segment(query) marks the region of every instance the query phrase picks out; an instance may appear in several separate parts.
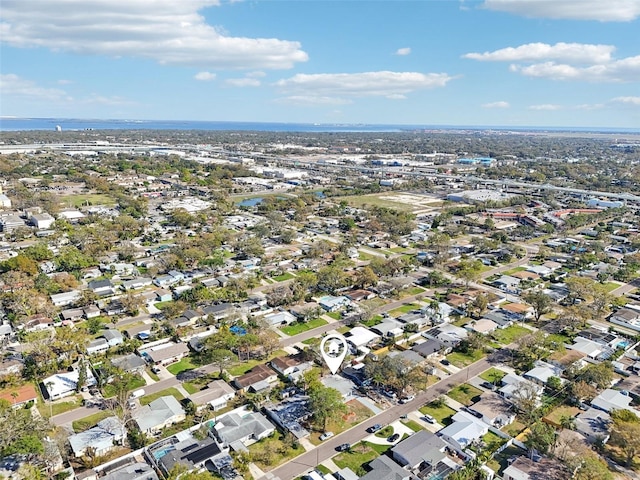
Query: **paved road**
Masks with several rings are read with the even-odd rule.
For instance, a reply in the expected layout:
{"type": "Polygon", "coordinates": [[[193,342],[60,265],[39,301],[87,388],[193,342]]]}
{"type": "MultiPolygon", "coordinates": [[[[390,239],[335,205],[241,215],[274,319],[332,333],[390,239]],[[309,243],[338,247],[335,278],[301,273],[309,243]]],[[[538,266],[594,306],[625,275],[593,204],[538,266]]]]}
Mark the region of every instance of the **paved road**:
{"type": "Polygon", "coordinates": [[[51,417],[51,421],[55,426],[70,425],[74,421],[79,420],[88,416],[94,414],[100,410],[96,408],[79,407],[75,409],[55,416],[51,417]]]}
{"type": "MultiPolygon", "coordinates": [[[[283,480],[287,480],[295,478],[315,467],[320,463],[337,454],[335,448],[339,445],[345,443],[354,444],[368,436],[367,429],[377,423],[388,424],[415,410],[424,404],[428,403],[457,385],[463,383],[470,378],[477,375],[490,367],[492,363],[487,359],[482,359],[470,366],[436,383],[423,392],[417,395],[413,401],[403,405],[397,405],[334,437],[312,450],[295,458],[269,473],[283,480]]],[[[261,480],[269,477],[265,476],[261,480]]]]}

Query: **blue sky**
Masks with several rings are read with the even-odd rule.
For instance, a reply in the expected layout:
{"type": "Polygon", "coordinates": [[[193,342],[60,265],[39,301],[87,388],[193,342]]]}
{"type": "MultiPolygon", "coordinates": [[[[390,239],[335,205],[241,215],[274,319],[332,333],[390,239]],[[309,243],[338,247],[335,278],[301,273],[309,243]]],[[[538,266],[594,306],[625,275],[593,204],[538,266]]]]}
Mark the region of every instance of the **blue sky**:
{"type": "Polygon", "coordinates": [[[377,0],[293,0],[3,0],[0,21],[0,112],[1,116],[234,121],[451,125],[640,127],[640,0],[377,0]]]}

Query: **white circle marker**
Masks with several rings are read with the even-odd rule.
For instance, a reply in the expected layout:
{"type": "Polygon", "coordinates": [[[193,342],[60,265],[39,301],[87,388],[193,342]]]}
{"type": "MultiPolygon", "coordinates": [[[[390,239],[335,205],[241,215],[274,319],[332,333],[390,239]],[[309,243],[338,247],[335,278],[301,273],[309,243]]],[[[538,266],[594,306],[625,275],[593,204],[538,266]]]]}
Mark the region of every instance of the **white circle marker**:
{"type": "Polygon", "coordinates": [[[325,362],[333,374],[335,374],[344,360],[348,351],[348,346],[346,338],[342,335],[337,333],[332,333],[324,337],[320,345],[320,351],[325,362]]]}

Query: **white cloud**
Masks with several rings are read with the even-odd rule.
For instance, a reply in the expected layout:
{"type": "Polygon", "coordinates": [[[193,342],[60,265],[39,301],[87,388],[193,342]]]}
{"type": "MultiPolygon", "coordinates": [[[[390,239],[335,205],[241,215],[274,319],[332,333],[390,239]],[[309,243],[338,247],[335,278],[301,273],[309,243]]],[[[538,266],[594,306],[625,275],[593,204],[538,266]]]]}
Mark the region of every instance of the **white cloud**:
{"type": "Polygon", "coordinates": [[[234,78],[232,79],[227,79],[225,83],[231,86],[240,87],[257,87],[261,85],[260,81],[254,78],[234,78]]]}
{"type": "Polygon", "coordinates": [[[60,79],[56,82],[60,85],[67,85],[75,83],[71,80],[65,79],[60,79]]]}
{"type": "Polygon", "coordinates": [[[33,81],[20,77],[14,74],[0,74],[0,90],[4,96],[9,96],[20,97],[34,100],[61,101],[70,101],[71,97],[63,90],[59,89],[42,87],[38,85],[33,81]]]}
{"type": "Polygon", "coordinates": [[[203,8],[218,5],[218,0],[92,0],[89,8],[86,0],[3,0],[0,34],[3,43],[17,47],[38,47],[83,54],[146,58],[164,64],[236,69],[278,69],[291,68],[294,64],[308,59],[299,42],[268,38],[233,37],[224,33],[223,29],[207,24],[204,17],[197,12],[203,8]]]}
{"type": "Polygon", "coordinates": [[[537,105],[532,105],[527,108],[531,110],[544,111],[554,111],[559,110],[563,107],[561,105],[553,104],[541,104],[537,105]]]}
{"type": "Polygon", "coordinates": [[[110,96],[110,97],[99,95],[94,93],[90,97],[81,100],[81,103],[90,104],[106,105],[111,106],[134,105],[137,103],[118,96],[110,96]]]}
{"type": "Polygon", "coordinates": [[[482,107],[485,108],[497,108],[502,109],[509,108],[510,106],[509,102],[503,101],[495,101],[497,102],[492,102],[483,104],[482,107]]]}
{"type": "Polygon", "coordinates": [[[492,10],[506,12],[527,17],[578,20],[593,20],[603,22],[611,21],[624,22],[634,20],[640,16],[640,0],[507,0],[485,0],[483,7],[492,10]]]}
{"type": "Polygon", "coordinates": [[[613,102],[626,104],[636,106],[640,106],[640,96],[620,96],[622,97],[617,97],[612,99],[613,102]]]}
{"type": "Polygon", "coordinates": [[[559,64],[551,62],[538,63],[526,66],[518,65],[511,65],[510,70],[530,77],[547,78],[555,80],[572,80],[594,82],[626,82],[637,81],[640,77],[640,56],[635,56],[613,61],[607,64],[601,64],[584,67],[579,67],[567,64],[559,64]]]}
{"type": "Polygon", "coordinates": [[[409,55],[411,53],[411,49],[410,47],[406,47],[404,48],[400,48],[396,51],[396,55],[403,56],[409,55]]]}
{"type": "Polygon", "coordinates": [[[453,77],[443,73],[430,73],[378,71],[377,72],[322,74],[298,74],[288,79],[279,80],[275,85],[284,91],[296,96],[320,98],[336,98],[377,97],[398,98],[417,90],[444,87],[453,77]]]}
{"type": "Polygon", "coordinates": [[[333,105],[340,105],[353,103],[351,101],[346,99],[324,96],[316,96],[312,95],[308,96],[302,95],[292,95],[294,96],[283,97],[275,100],[277,103],[281,103],[300,106],[310,106],[333,105]]]}
{"type": "Polygon", "coordinates": [[[598,45],[560,42],[553,45],[542,43],[532,43],[519,46],[500,49],[492,52],[476,53],[470,53],[463,55],[464,58],[482,61],[498,61],[521,62],[547,60],[554,60],[572,63],[585,63],[589,64],[598,63],[605,63],[611,61],[611,54],[615,51],[615,47],[610,45],[598,45]]]}
{"type": "Polygon", "coordinates": [[[387,95],[386,98],[394,100],[403,100],[407,99],[407,96],[402,94],[389,94],[391,95],[387,95]]]}
{"type": "Polygon", "coordinates": [[[252,72],[248,72],[246,75],[246,77],[253,78],[261,78],[266,76],[266,73],[262,71],[254,71],[252,72]]]}
{"type": "Polygon", "coordinates": [[[198,73],[193,77],[197,80],[202,81],[211,81],[215,79],[217,74],[206,71],[203,71],[198,73]]]}

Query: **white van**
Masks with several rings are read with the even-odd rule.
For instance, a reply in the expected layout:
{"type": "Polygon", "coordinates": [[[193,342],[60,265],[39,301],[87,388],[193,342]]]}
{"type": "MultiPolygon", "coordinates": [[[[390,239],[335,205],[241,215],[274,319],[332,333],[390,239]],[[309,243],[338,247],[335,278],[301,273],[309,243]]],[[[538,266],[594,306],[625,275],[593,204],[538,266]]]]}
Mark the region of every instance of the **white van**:
{"type": "Polygon", "coordinates": [[[134,391],[130,394],[130,399],[136,399],[141,397],[145,395],[145,390],[143,389],[139,389],[134,391]]]}

